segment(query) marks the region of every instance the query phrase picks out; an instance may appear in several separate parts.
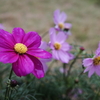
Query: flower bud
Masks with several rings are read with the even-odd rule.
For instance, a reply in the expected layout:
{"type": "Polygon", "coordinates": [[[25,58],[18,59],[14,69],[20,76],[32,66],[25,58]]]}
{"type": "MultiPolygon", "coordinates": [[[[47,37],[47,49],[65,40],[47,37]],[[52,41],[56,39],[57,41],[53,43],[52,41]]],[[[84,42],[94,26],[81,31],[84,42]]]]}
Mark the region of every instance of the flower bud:
{"type": "Polygon", "coordinates": [[[77,78],[74,80],[75,84],[79,83],[79,79],[77,78]]]}
{"type": "Polygon", "coordinates": [[[84,51],[86,49],[84,47],[80,47],[80,51],[84,51]]]}
{"type": "Polygon", "coordinates": [[[18,84],[19,83],[15,80],[11,80],[10,86],[13,88],[17,86],[18,84]]]}

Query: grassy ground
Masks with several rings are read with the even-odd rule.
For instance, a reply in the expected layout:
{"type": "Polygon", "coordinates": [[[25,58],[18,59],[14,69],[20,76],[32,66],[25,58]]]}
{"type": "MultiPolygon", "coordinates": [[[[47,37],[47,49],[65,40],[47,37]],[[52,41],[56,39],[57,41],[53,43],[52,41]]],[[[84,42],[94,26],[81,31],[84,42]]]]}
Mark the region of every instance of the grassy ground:
{"type": "Polygon", "coordinates": [[[71,43],[75,43],[80,44],[89,50],[90,50],[94,51],[96,48],[98,44],[100,35],[100,15],[99,6],[95,5],[92,1],[91,3],[92,0],[53,0],[0,0],[0,22],[7,28],[5,29],[11,32],[12,28],[16,27],[20,27],[24,28],[27,32],[30,31],[37,31],[41,35],[45,32],[49,30],[49,28],[53,26],[53,14],[54,10],[59,9],[62,11],[64,11],[67,13],[68,17],[67,21],[71,23],[72,23],[73,26],[71,30],[72,34],[68,41],[71,43]]]}

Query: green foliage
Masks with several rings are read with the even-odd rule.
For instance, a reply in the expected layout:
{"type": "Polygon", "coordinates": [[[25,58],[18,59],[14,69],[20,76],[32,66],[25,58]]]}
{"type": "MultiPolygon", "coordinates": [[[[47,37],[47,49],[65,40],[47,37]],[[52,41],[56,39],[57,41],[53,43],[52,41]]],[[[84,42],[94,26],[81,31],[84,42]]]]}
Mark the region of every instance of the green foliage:
{"type": "MultiPolygon", "coordinates": [[[[100,77],[99,77],[96,75],[94,75],[90,78],[88,78],[86,74],[79,74],[81,73],[83,69],[82,68],[78,68],[78,72],[77,69],[72,70],[71,74],[67,79],[67,75],[65,80],[64,81],[63,75],[64,74],[59,71],[59,68],[57,68],[53,71],[49,71],[45,77],[41,79],[36,79],[34,76],[30,75],[29,75],[25,77],[19,78],[15,76],[12,77],[17,80],[19,84],[19,87],[15,89],[13,89],[12,94],[10,100],[73,100],[73,97],[76,100],[99,100],[100,92],[100,77]],[[76,83],[75,80],[78,79],[78,80],[76,83]],[[81,91],[81,93],[78,92],[81,91]]],[[[6,80],[2,78],[2,81],[1,79],[0,84],[2,84],[0,88],[0,96],[1,100],[5,99],[4,98],[5,89],[3,88],[7,85],[5,84],[4,86],[4,81],[6,80]]],[[[3,72],[1,76],[5,74],[3,72]]],[[[6,67],[8,67],[7,65],[6,67]]],[[[3,70],[4,72],[4,69],[3,70]]]]}
{"type": "MultiPolygon", "coordinates": [[[[10,97],[10,100],[99,100],[100,98],[100,77],[96,75],[94,75],[90,78],[88,78],[87,74],[85,74],[83,73],[84,69],[84,66],[82,66],[82,59],[86,58],[87,57],[93,57],[93,53],[91,54],[87,54],[85,51],[81,52],[80,51],[80,46],[76,45],[73,45],[74,48],[72,52],[77,58],[75,62],[73,63],[74,60],[68,64],[66,66],[66,72],[64,73],[61,72],[60,68],[63,68],[63,64],[61,65],[60,63],[58,67],[57,66],[52,69],[49,69],[44,78],[40,79],[35,78],[33,75],[28,75],[25,77],[18,77],[13,73],[12,79],[17,81],[18,83],[18,85],[12,88],[11,89],[9,97],[10,97]],[[72,63],[72,68],[70,71],[70,73],[68,73],[69,67],[72,63]],[[78,52],[75,52],[76,51],[78,52]]],[[[7,78],[8,78],[11,67],[11,65],[9,64],[3,65],[5,64],[0,63],[1,68],[0,73],[0,100],[4,100],[5,95],[7,78]]],[[[52,63],[58,63],[56,62],[58,61],[54,62],[52,63]]]]}

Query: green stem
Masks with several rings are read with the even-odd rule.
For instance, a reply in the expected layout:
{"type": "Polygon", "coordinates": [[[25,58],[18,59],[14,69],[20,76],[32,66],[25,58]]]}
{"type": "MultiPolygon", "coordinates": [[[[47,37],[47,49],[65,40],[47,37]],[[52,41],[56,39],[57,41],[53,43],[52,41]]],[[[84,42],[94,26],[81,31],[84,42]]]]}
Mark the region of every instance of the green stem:
{"type": "MultiPolygon", "coordinates": [[[[9,100],[9,95],[10,87],[8,86],[8,82],[7,85],[5,95],[5,99],[3,100],[9,100]]],[[[11,80],[11,75],[12,77],[13,70],[11,69],[9,77],[9,80],[11,80]]]]}
{"type": "Polygon", "coordinates": [[[13,90],[10,91],[9,100],[11,99],[11,95],[13,90]]]}
{"type": "Polygon", "coordinates": [[[93,100],[98,100],[98,97],[100,90],[99,88],[98,91],[94,97],[93,100]]]}
{"type": "Polygon", "coordinates": [[[69,68],[67,78],[70,74],[70,72],[72,68],[78,57],[81,53],[83,51],[79,51],[75,58],[74,59],[72,63],[71,63],[69,68]]]}
{"type": "Polygon", "coordinates": [[[48,68],[49,68],[47,72],[49,72],[51,69],[53,65],[56,60],[53,60],[49,66],[48,68]]]}
{"type": "Polygon", "coordinates": [[[11,69],[9,77],[10,80],[13,72],[13,70],[12,69],[11,69]]]}
{"type": "Polygon", "coordinates": [[[42,38],[46,36],[48,32],[49,31],[45,32],[42,36],[42,38]]]}
{"type": "Polygon", "coordinates": [[[66,74],[65,76],[66,72],[66,63],[63,63],[63,78],[65,81],[66,74]]]}

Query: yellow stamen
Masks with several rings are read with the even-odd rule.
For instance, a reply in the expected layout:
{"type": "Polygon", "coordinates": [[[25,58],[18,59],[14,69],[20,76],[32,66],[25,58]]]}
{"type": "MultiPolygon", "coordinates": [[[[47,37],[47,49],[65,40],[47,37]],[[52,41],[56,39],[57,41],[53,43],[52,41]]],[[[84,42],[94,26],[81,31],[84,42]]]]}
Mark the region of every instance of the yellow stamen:
{"type": "Polygon", "coordinates": [[[26,45],[25,45],[21,43],[16,43],[14,47],[14,49],[17,53],[21,54],[26,53],[28,49],[27,49],[26,45]]]}
{"type": "Polygon", "coordinates": [[[59,23],[58,25],[60,29],[64,29],[64,24],[63,23],[59,23]]]}
{"type": "Polygon", "coordinates": [[[37,57],[35,58],[39,59],[41,58],[37,57]]]}
{"type": "Polygon", "coordinates": [[[54,46],[55,49],[58,50],[61,48],[61,44],[57,43],[55,43],[54,46]]]}
{"type": "Polygon", "coordinates": [[[93,59],[93,64],[96,65],[100,65],[100,56],[93,59]]]}

